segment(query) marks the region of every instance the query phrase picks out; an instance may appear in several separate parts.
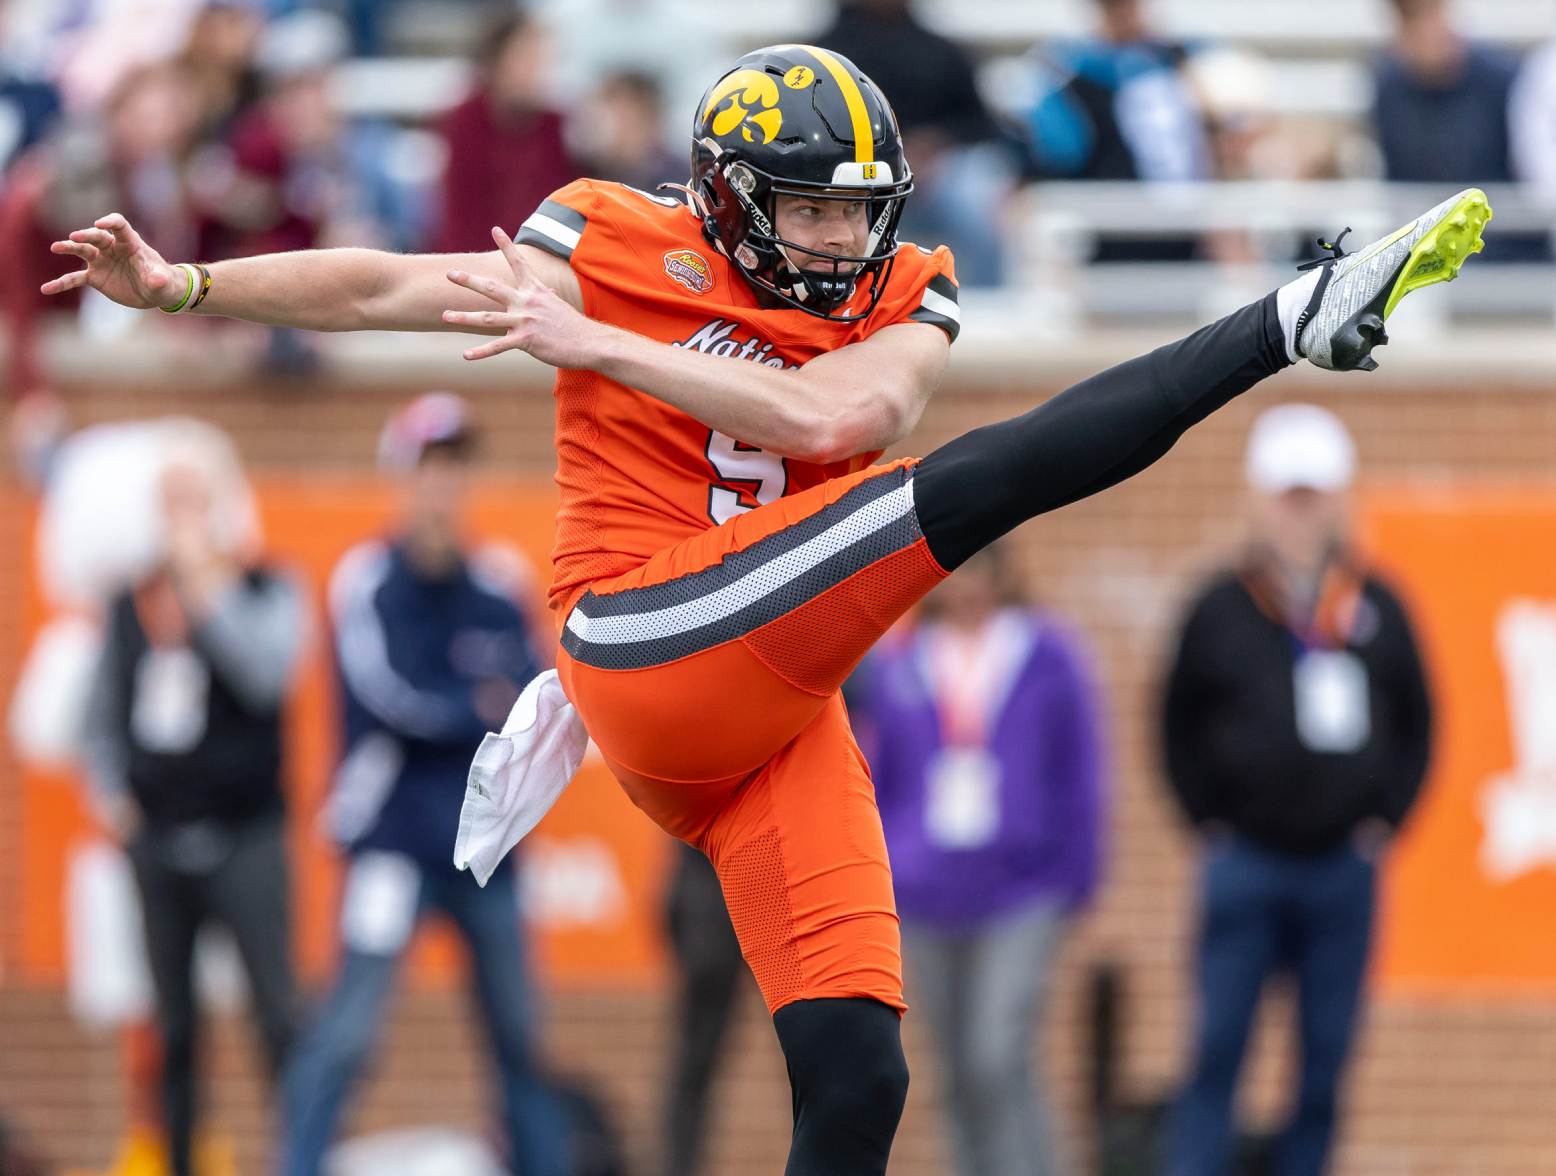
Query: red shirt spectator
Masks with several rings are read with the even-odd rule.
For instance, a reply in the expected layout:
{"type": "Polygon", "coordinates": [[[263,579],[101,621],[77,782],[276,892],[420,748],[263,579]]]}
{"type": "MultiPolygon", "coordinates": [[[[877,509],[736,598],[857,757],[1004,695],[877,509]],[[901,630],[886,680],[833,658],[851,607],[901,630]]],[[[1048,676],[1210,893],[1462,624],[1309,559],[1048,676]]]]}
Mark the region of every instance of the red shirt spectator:
{"type": "Polygon", "coordinates": [[[490,230],[495,224],[512,232],[546,197],[582,174],[565,145],[563,116],[544,105],[547,49],[542,31],[528,18],[518,15],[506,18],[486,43],[489,47],[482,69],[483,77],[472,94],[447,114],[441,128],[449,153],[443,188],[443,213],[437,248],[448,253],[492,249],[490,230]]]}

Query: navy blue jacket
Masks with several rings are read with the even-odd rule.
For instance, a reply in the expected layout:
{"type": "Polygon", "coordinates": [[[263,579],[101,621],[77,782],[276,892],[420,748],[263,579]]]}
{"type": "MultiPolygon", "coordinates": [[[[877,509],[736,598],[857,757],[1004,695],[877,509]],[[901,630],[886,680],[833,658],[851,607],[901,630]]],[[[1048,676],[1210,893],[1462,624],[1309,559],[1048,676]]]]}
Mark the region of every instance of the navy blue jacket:
{"type": "Polygon", "coordinates": [[[1497,49],[1473,43],[1466,45],[1462,69],[1457,77],[1446,84],[1417,79],[1400,59],[1388,53],[1377,59],[1374,69],[1375,94],[1373,116],[1388,181],[1451,184],[1508,182],[1512,177],[1509,143],[1508,102],[1517,69],[1517,60],[1497,49]]]}
{"type": "Polygon", "coordinates": [[[452,871],[452,854],[470,761],[485,732],[499,728],[503,717],[493,709],[507,706],[540,670],[525,615],[515,600],[520,564],[511,556],[505,569],[493,552],[468,558],[444,579],[429,579],[414,570],[400,547],[373,541],[353,549],[341,561],[331,579],[330,602],[343,721],[342,757],[326,816],[334,837],[354,852],[370,848],[408,854],[424,866],[452,871]],[[486,714],[477,709],[477,696],[487,700],[486,714]]]}

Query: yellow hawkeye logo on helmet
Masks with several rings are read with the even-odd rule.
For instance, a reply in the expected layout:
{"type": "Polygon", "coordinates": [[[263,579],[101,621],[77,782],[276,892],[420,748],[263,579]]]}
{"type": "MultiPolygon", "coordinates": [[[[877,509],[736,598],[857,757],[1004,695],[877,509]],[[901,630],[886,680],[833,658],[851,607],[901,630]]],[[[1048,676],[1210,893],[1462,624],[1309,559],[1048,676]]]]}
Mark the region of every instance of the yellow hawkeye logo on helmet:
{"type": "Polygon", "coordinates": [[[753,125],[760,132],[764,146],[776,138],[782,126],[782,112],[776,108],[779,101],[779,89],[773,78],[762,72],[752,69],[742,69],[731,74],[717,85],[710,94],[702,116],[705,121],[718,110],[712,121],[710,129],[713,135],[720,138],[739,128],[744,141],[754,142],[753,125]],[[753,112],[752,107],[763,108],[753,112]]]}

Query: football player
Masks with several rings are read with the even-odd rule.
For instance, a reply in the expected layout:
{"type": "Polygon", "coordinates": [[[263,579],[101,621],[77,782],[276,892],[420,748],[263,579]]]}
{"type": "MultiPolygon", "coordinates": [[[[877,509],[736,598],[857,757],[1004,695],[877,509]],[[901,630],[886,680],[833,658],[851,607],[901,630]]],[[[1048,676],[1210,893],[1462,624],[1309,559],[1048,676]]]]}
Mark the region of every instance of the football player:
{"type": "Polygon", "coordinates": [[[560,632],[560,683],[626,791],[664,829],[704,851],[717,869],[743,950],[767,1002],[789,1066],[795,1121],[788,1176],[883,1173],[908,1084],[898,1024],[903,1005],[898,929],[886,850],[867,769],[850,734],[838,688],[867,649],[902,613],[974,552],[1025,520],[1107,488],[1159,459],[1186,429],[1254,384],[1301,359],[1330,370],[1371,369],[1386,319],[1404,293],[1456,275],[1491,212],[1479,190],[1462,192],[1356,255],[1332,252],[1290,285],[1183,339],[1090,378],[1021,417],[972,431],[921,459],[875,460],[912,430],[943,373],[960,318],[951,255],[898,243],[896,228],[913,180],[888,101],[849,61],[818,47],[782,45],[747,54],[711,87],[696,114],[689,185],[654,194],[585,179],[559,190],[486,254],[407,256],[347,248],[171,266],[116,214],[52,246],[86,263],[44,290],[92,286],[127,306],[221,315],[315,330],[453,330],[493,336],[463,353],[473,361],[520,349],[556,367],[559,508],[551,601],[560,632]]]}

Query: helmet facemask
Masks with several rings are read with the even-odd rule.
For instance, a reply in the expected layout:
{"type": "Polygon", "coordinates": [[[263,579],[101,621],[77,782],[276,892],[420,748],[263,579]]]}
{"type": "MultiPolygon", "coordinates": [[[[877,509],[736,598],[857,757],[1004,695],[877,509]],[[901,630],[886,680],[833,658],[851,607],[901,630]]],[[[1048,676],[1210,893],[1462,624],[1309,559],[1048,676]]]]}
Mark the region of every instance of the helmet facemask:
{"type": "Polygon", "coordinates": [[[753,286],[788,305],[833,321],[852,322],[866,317],[880,301],[898,249],[897,230],[906,198],[913,188],[911,176],[893,177],[885,165],[868,165],[872,179],[865,179],[866,165],[846,165],[861,174],[835,176],[832,184],[810,183],[777,178],[744,160],[728,157],[714,141],[703,139],[695,147],[712,155],[711,166],[702,169],[703,202],[710,237],[723,249],[730,243],[726,253],[753,286]],[[869,235],[862,254],[840,254],[804,245],[780,236],[775,225],[777,201],[780,195],[818,201],[863,201],[869,235]],[[865,304],[851,313],[843,309],[856,300],[861,280],[868,280],[865,304]],[[828,264],[810,269],[804,263],[818,259],[828,264]]]}

